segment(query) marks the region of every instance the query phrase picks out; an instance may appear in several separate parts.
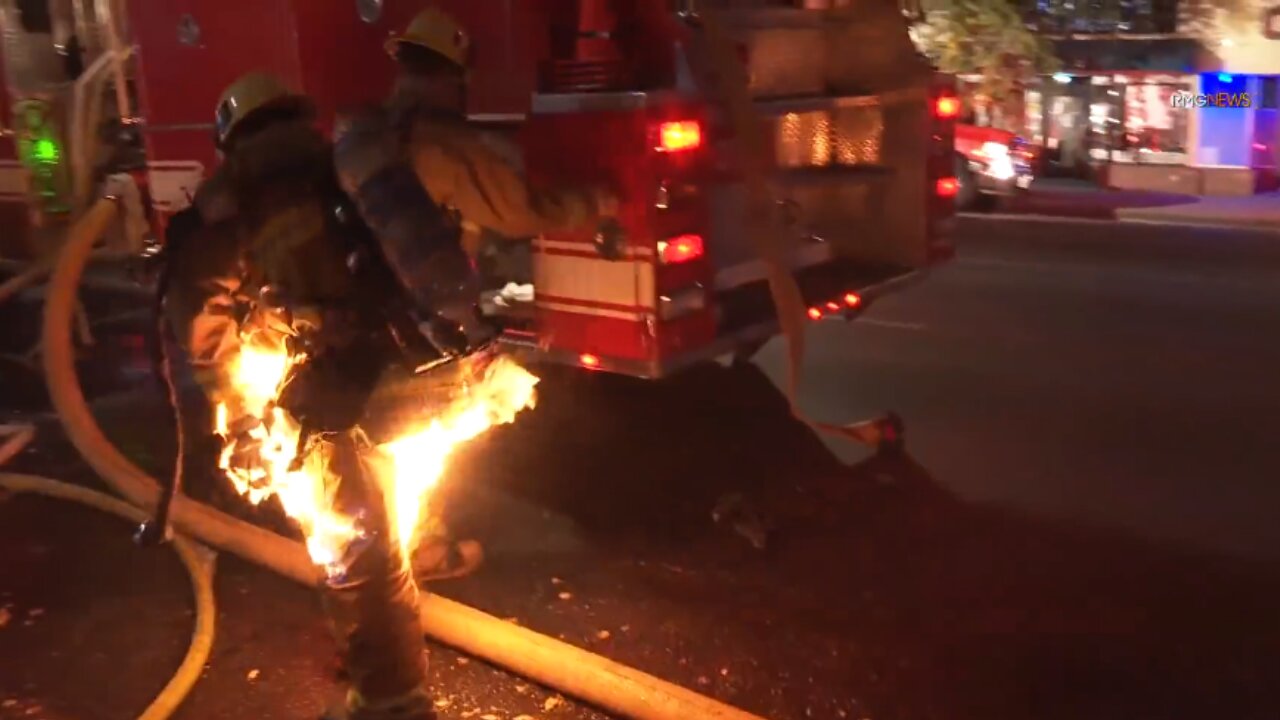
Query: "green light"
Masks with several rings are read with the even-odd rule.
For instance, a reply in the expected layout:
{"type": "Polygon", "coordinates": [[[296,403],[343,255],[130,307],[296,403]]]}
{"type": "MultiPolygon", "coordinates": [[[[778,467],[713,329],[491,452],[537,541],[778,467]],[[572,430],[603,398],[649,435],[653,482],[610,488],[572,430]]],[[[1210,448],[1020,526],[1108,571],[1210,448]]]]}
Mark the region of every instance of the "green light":
{"type": "Polygon", "coordinates": [[[59,158],[59,151],[55,142],[49,139],[45,138],[34,142],[32,148],[32,159],[36,162],[48,164],[57,163],[59,158]]]}

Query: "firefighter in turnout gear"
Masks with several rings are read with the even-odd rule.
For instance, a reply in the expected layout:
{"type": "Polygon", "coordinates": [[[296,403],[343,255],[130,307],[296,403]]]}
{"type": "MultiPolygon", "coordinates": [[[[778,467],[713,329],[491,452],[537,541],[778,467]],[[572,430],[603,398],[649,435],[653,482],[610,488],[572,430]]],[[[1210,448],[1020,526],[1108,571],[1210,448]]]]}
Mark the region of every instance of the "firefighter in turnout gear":
{"type": "MultiPolygon", "coordinates": [[[[402,283],[413,290],[419,307],[432,309],[434,317],[424,330],[438,345],[453,342],[459,355],[484,342],[492,333],[481,320],[475,260],[482,232],[509,238],[530,238],[553,231],[595,228],[603,219],[614,215],[617,203],[609,192],[571,189],[542,190],[532,187],[489,136],[467,123],[465,111],[468,36],[456,21],[434,7],[418,14],[404,34],[391,39],[385,47],[401,66],[393,92],[385,107],[367,110],[339,123],[334,157],[343,186],[352,196],[402,283]],[[439,209],[446,208],[457,235],[444,232],[439,209]],[[433,279],[430,284],[421,280],[425,272],[433,279]]],[[[483,559],[483,550],[476,541],[450,542],[440,507],[432,503],[425,537],[414,558],[415,567],[436,568],[439,574],[461,575],[474,569],[483,559]]]]}
{"type": "MultiPolygon", "coordinates": [[[[228,161],[199,188],[192,207],[173,217],[166,245],[175,248],[198,227],[205,236],[192,253],[172,252],[176,294],[167,304],[183,326],[177,334],[190,340],[187,350],[196,375],[215,399],[224,396],[225,373],[239,350],[237,310],[244,305],[242,272],[246,264],[262,273],[264,286],[288,289],[296,301],[349,295],[353,292],[349,262],[353,253],[368,254],[375,242],[333,177],[330,158],[309,157],[305,162],[325,164],[328,185],[322,192],[337,194],[332,204],[347,223],[344,243],[316,243],[277,239],[299,234],[315,218],[293,217],[285,205],[272,200],[279,191],[269,177],[255,178],[255,163],[266,173],[272,161],[287,167],[310,153],[332,152],[309,124],[310,105],[305,99],[291,93],[276,77],[250,72],[228,87],[217,109],[215,142],[228,161]],[[235,221],[267,224],[286,232],[263,236],[278,238],[264,246],[256,262],[246,263],[234,231],[235,221]],[[253,137],[253,147],[243,152],[234,152],[241,137],[253,137]],[[304,137],[308,148],[293,147],[304,137]]],[[[452,542],[441,527],[425,535],[412,562],[419,581],[457,577],[474,571],[483,561],[482,547],[475,541],[452,542]]],[[[382,262],[364,262],[365,281],[359,289],[367,294],[369,286],[398,287],[398,280],[382,262]]],[[[365,308],[398,304],[409,298],[372,296],[360,303],[365,308]]],[[[360,371],[371,377],[383,369],[369,353],[370,366],[360,371]]],[[[359,409],[350,398],[345,405],[351,413],[359,409]]],[[[417,335],[412,327],[399,337],[417,335]]],[[[446,234],[453,226],[445,223],[446,234]]]]}
{"type": "MultiPolygon", "coordinates": [[[[381,489],[368,463],[371,442],[358,425],[385,369],[404,353],[391,326],[406,294],[380,254],[367,252],[377,241],[337,182],[332,145],[314,126],[310,103],[270,75],[252,72],[229,86],[217,108],[216,141],[224,162],[198,192],[192,208],[174,218],[170,226],[160,284],[165,315],[211,400],[220,408],[219,433],[230,439],[249,437],[265,421],[245,409],[251,405],[232,372],[257,342],[276,343],[302,359],[287,376],[276,402],[299,425],[298,461],[317,459],[333,511],[360,522],[361,532],[338,547],[341,555],[325,563],[322,595],[350,687],[346,701],[327,717],[355,720],[428,720],[434,716],[425,683],[426,660],[417,608],[418,586],[394,536],[381,489]]],[[[417,278],[431,286],[433,267],[455,268],[428,253],[420,256],[435,263],[417,278]]]]}
{"type": "Polygon", "coordinates": [[[532,187],[504,152],[496,147],[492,138],[466,122],[468,62],[471,45],[469,34],[454,18],[434,7],[419,12],[402,35],[389,39],[385,48],[400,67],[388,106],[392,122],[407,143],[407,153],[416,174],[434,201],[457,211],[469,231],[479,227],[509,238],[529,238],[549,232],[596,228],[601,220],[615,216],[618,202],[611,192],[604,190],[532,187]]]}

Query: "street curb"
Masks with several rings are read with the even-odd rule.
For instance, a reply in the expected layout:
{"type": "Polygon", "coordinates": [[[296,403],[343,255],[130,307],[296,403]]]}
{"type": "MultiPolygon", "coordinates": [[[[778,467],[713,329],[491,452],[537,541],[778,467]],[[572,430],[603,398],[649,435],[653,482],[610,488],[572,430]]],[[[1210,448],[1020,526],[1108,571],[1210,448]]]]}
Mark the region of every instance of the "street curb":
{"type": "Polygon", "coordinates": [[[1211,228],[1280,234],[1280,224],[1267,221],[1247,221],[1198,218],[1140,217],[1129,217],[1099,218],[1062,215],[1010,213],[966,213],[958,213],[959,218],[978,220],[1003,220],[1048,223],[1101,224],[1126,224],[1160,226],[1211,228]]]}
{"type": "Polygon", "coordinates": [[[1245,229],[1259,231],[1268,231],[1280,233],[1280,219],[1272,219],[1190,216],[1162,213],[1136,212],[1120,209],[1117,213],[1117,220],[1131,223],[1190,226],[1212,228],[1245,229]]]}
{"type": "Polygon", "coordinates": [[[1118,221],[1114,218],[1102,218],[1065,215],[1056,215],[1036,213],[963,212],[958,213],[958,217],[968,220],[1004,220],[1036,222],[1077,223],[1084,224],[1113,224],[1118,221]]]}

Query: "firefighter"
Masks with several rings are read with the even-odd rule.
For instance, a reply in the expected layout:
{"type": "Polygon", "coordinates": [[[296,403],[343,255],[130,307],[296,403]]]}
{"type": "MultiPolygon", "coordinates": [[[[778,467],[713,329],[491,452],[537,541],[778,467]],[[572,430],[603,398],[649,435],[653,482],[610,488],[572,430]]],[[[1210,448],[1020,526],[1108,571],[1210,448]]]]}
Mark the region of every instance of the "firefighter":
{"type": "MultiPolygon", "coordinates": [[[[398,348],[386,331],[388,308],[396,308],[395,276],[359,251],[375,241],[337,182],[331,145],[314,126],[310,103],[270,75],[251,72],[228,87],[217,107],[216,142],[224,163],[196,195],[194,207],[173,230],[161,281],[166,316],[212,401],[228,405],[232,437],[256,419],[235,409],[238,398],[229,371],[243,349],[246,327],[255,331],[254,338],[276,338],[307,357],[286,384],[277,402],[303,426],[299,456],[322,458],[325,481],[333,489],[335,510],[362,523],[363,532],[326,565],[322,595],[351,687],[345,703],[325,717],[358,720],[426,720],[434,716],[425,684],[426,658],[417,611],[418,586],[390,531],[381,489],[367,466],[368,441],[357,426],[368,396],[398,348]]],[[[417,298],[455,296],[430,289],[465,287],[465,256],[456,244],[438,243],[419,257],[428,263],[415,277],[427,288],[417,298]]]]}
{"type": "MultiPolygon", "coordinates": [[[[229,87],[219,108],[215,141],[219,154],[229,160],[199,187],[192,206],[172,217],[165,243],[168,255],[182,255],[176,250],[201,228],[212,225],[216,232],[206,233],[197,252],[189,254],[189,278],[179,284],[183,296],[170,301],[189,328],[185,332],[188,355],[198,380],[217,388],[238,347],[233,297],[240,290],[235,263],[241,250],[229,226],[240,213],[248,223],[263,223],[270,212],[284,219],[270,190],[271,182],[238,182],[231,176],[238,172],[244,175],[245,157],[254,157],[254,153],[232,153],[240,136],[258,135],[258,126],[276,124],[273,134],[289,135],[289,131],[278,128],[309,122],[310,105],[304,98],[290,94],[278,78],[251,72],[229,87]],[[232,184],[254,187],[242,201],[231,188],[232,184]]],[[[433,523],[419,545],[413,561],[415,576],[421,581],[458,577],[474,571],[483,561],[483,550],[476,540],[452,541],[439,523],[433,523]]],[[[321,252],[306,251],[279,258],[280,272],[294,276],[283,284],[298,287],[304,282],[316,288],[306,292],[323,294],[349,291],[345,253],[358,243],[349,241],[345,247],[321,248],[321,252]]],[[[385,271],[365,285],[396,286],[396,278],[379,266],[371,271],[385,271]]],[[[300,154],[282,144],[269,149],[284,158],[300,154]]],[[[394,299],[372,296],[365,304],[385,305],[394,299]]],[[[300,135],[312,143],[321,142],[314,133],[300,135]]],[[[311,157],[311,163],[330,163],[329,158],[311,157]]],[[[342,194],[329,177],[332,187],[324,191],[342,194]]],[[[329,146],[314,145],[309,151],[317,152],[329,146]]],[[[351,231],[368,236],[362,226],[351,231]]],[[[266,141],[254,140],[258,146],[267,145],[266,141]]],[[[352,219],[358,214],[349,208],[352,219]]]]}
{"type": "MultiPolygon", "coordinates": [[[[400,67],[392,92],[382,112],[373,117],[366,116],[339,146],[337,163],[348,189],[360,196],[356,186],[379,170],[399,163],[402,182],[414,176],[422,189],[416,200],[417,204],[445,206],[454,214],[462,231],[462,244],[473,261],[479,253],[482,239],[526,239],[557,231],[594,230],[617,213],[617,199],[608,189],[534,188],[517,168],[518,153],[466,121],[469,34],[453,17],[433,6],[417,14],[403,34],[388,41],[385,48],[400,67]]],[[[463,566],[481,554],[478,544],[425,542],[416,562],[441,564],[435,556],[445,549],[451,550],[444,567],[463,566]]],[[[504,288],[520,299],[528,299],[528,268],[507,268],[503,275],[512,282],[504,288]]],[[[438,505],[434,505],[428,529],[440,535],[447,532],[438,505]]],[[[506,242],[502,257],[529,248],[506,242]]],[[[401,202],[411,203],[412,190],[404,188],[401,202]]],[[[406,236],[404,244],[416,242],[406,236]]]]}
{"type": "MultiPolygon", "coordinates": [[[[619,200],[610,188],[538,188],[528,182],[518,167],[518,152],[467,121],[468,57],[471,45],[468,33],[452,16],[431,6],[417,14],[402,35],[390,39],[384,46],[400,67],[386,107],[355,115],[338,135],[336,158],[343,185],[361,204],[412,206],[409,188],[389,189],[413,176],[422,187],[415,202],[443,206],[453,214],[463,232],[462,243],[469,256],[475,259],[482,237],[525,240],[553,232],[584,230],[594,231],[602,253],[611,258],[621,247],[624,235],[616,221],[619,200]],[[380,189],[361,199],[361,184],[383,171],[380,189]]],[[[414,244],[410,237],[395,240],[383,237],[382,246],[394,248],[414,244]]],[[[402,264],[393,256],[392,265],[402,264]]],[[[386,228],[393,224],[388,215],[386,228]]]]}
{"type": "Polygon", "coordinates": [[[416,173],[433,200],[458,212],[471,235],[478,228],[509,238],[530,238],[550,232],[584,229],[595,230],[601,220],[617,215],[617,198],[607,189],[533,188],[515,166],[512,150],[497,147],[492,137],[466,122],[470,40],[468,33],[452,16],[432,6],[417,14],[403,34],[388,41],[385,47],[400,67],[388,104],[392,122],[408,143],[408,155],[416,173]]]}
{"type": "MultiPolygon", "coordinates": [[[[453,18],[433,7],[417,14],[404,34],[389,41],[386,46],[401,68],[386,106],[355,115],[337,132],[336,163],[345,189],[352,195],[405,286],[422,288],[419,253],[438,244],[458,241],[453,236],[440,236],[436,208],[447,208],[473,264],[482,234],[525,239],[555,231],[597,228],[603,219],[614,217],[618,203],[611,192],[565,188],[545,190],[533,188],[516,168],[514,158],[466,120],[466,56],[470,44],[467,34],[453,18]],[[431,226],[431,233],[411,230],[416,226],[431,226]]],[[[435,287],[431,298],[419,298],[419,303],[437,308],[443,319],[425,330],[439,344],[456,343],[460,349],[476,346],[494,333],[473,311],[479,300],[478,278],[461,268],[436,269],[434,276],[451,275],[459,280],[453,288],[435,287]]],[[[475,567],[484,553],[476,541],[449,542],[438,504],[433,504],[425,540],[415,559],[415,565],[439,567],[442,573],[460,575],[475,567]]]]}

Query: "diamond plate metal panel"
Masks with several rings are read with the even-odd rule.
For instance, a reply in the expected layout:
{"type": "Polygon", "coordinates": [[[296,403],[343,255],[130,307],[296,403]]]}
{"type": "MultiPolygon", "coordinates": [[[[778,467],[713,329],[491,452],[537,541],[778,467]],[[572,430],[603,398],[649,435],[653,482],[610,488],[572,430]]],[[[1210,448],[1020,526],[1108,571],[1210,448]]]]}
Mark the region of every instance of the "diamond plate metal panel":
{"type": "Polygon", "coordinates": [[[841,165],[880,164],[882,143],[884,132],[884,120],[881,107],[877,104],[855,106],[838,108],[835,113],[834,130],[835,144],[834,153],[837,163],[841,165]]]}
{"type": "Polygon", "coordinates": [[[779,167],[786,168],[825,166],[831,163],[832,131],[831,115],[825,111],[816,111],[803,113],[789,113],[776,119],[775,124],[775,138],[776,160],[779,167]]]}

